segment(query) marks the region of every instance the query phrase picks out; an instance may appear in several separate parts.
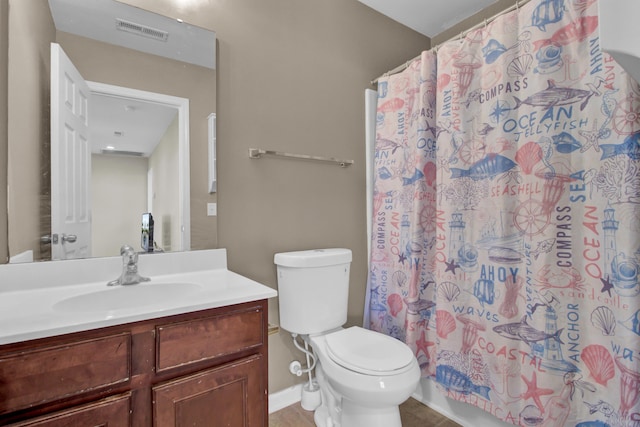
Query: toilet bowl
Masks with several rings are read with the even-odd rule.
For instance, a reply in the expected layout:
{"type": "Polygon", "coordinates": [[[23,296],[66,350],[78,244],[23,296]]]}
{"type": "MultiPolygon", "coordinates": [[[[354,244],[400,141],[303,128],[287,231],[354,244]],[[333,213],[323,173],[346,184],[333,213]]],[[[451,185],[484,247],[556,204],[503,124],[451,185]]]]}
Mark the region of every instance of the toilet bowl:
{"type": "Polygon", "coordinates": [[[275,254],[274,261],[277,266],[280,326],[291,333],[304,339],[306,347],[310,345],[316,360],[315,371],[321,395],[320,406],[315,410],[314,419],[318,427],[401,427],[398,405],[409,398],[416,388],[420,379],[419,365],[411,349],[401,341],[383,334],[358,327],[342,328],[347,320],[351,251],[347,249],[321,249],[275,254]]]}
{"type": "Polygon", "coordinates": [[[348,427],[356,426],[379,427],[401,427],[400,415],[398,405],[408,399],[415,390],[420,378],[420,368],[411,350],[404,343],[385,335],[358,327],[351,327],[326,334],[309,337],[309,341],[320,363],[316,367],[316,374],[322,395],[322,404],[316,411],[314,419],[319,427],[339,426],[348,427]]]}

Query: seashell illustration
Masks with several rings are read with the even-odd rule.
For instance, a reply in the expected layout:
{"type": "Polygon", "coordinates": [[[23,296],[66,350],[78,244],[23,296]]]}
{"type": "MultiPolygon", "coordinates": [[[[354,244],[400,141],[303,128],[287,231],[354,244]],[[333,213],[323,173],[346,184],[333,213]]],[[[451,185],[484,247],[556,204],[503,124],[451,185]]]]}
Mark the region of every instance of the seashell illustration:
{"type": "Polygon", "coordinates": [[[424,178],[429,186],[432,186],[436,179],[436,166],[434,162],[429,161],[425,165],[423,169],[424,178]]]}
{"type": "Polygon", "coordinates": [[[503,53],[507,51],[507,48],[501,43],[495,39],[491,39],[486,46],[482,48],[483,55],[487,64],[491,64],[497,60],[503,53]]]}
{"type": "Polygon", "coordinates": [[[403,302],[401,296],[396,293],[392,293],[394,294],[390,294],[387,298],[387,302],[392,316],[396,317],[398,313],[402,310],[403,306],[403,302]]]}
{"type": "Polygon", "coordinates": [[[533,141],[529,141],[521,147],[520,147],[516,153],[515,158],[516,161],[521,168],[524,173],[528,175],[532,173],[533,169],[541,160],[543,156],[542,149],[539,145],[533,141]]]}
{"type": "Polygon", "coordinates": [[[407,278],[406,273],[400,270],[396,270],[392,275],[392,283],[397,287],[402,288],[407,282],[407,278]]]}
{"type": "Polygon", "coordinates": [[[441,283],[438,287],[438,293],[448,301],[450,302],[455,301],[460,293],[460,288],[454,283],[449,281],[441,283]]]}
{"type": "Polygon", "coordinates": [[[605,306],[600,306],[591,312],[591,322],[593,326],[601,330],[603,335],[608,336],[615,335],[616,320],[614,314],[612,310],[605,306]]]}
{"type": "Polygon", "coordinates": [[[519,77],[524,77],[531,70],[531,66],[533,62],[533,56],[530,54],[527,54],[517,57],[510,62],[507,68],[507,73],[510,77],[514,78],[519,77]]]}
{"type": "Polygon", "coordinates": [[[578,141],[570,134],[566,132],[563,132],[557,135],[552,136],[553,143],[556,147],[556,149],[559,153],[563,153],[567,154],[572,152],[578,149],[582,148],[582,144],[578,141]]]}
{"type": "Polygon", "coordinates": [[[622,325],[634,333],[638,335],[640,335],[640,310],[637,310],[632,316],[625,320],[620,322],[622,325]]]}
{"type": "Polygon", "coordinates": [[[453,332],[456,328],[456,323],[454,317],[448,311],[442,310],[436,310],[436,327],[437,335],[441,338],[446,339],[449,333],[453,332]]]}
{"type": "Polygon", "coordinates": [[[593,344],[585,347],[581,353],[581,358],[589,370],[591,375],[596,382],[606,387],[608,381],[614,377],[615,373],[614,361],[610,353],[604,346],[597,344],[593,344]]]}
{"type": "Polygon", "coordinates": [[[451,76],[449,74],[443,73],[438,77],[437,82],[437,86],[438,90],[441,90],[449,84],[451,80],[451,76]]]}

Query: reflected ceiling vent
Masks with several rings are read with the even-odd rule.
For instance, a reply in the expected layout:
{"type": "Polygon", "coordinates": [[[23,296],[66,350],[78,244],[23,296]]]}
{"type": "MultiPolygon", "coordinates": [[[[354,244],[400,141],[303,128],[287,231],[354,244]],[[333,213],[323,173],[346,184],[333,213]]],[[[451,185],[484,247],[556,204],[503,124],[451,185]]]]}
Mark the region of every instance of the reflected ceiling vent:
{"type": "Polygon", "coordinates": [[[101,149],[102,154],[109,155],[129,156],[140,157],[144,157],[144,153],[131,151],[119,150],[101,149]]]}
{"type": "Polygon", "coordinates": [[[167,31],[162,30],[147,26],[142,24],[136,23],[119,18],[116,18],[116,29],[134,34],[145,37],[154,39],[160,41],[166,42],[168,38],[169,34],[167,31]]]}

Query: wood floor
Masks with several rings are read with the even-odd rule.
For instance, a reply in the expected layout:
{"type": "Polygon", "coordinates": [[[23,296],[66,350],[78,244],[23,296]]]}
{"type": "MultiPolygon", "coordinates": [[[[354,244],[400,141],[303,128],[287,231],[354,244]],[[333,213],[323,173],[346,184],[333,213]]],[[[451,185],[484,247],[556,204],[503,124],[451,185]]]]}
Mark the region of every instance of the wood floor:
{"type": "MultiPolygon", "coordinates": [[[[412,398],[400,406],[401,419],[403,427],[460,427],[460,425],[447,418],[412,398]]],[[[269,427],[316,427],[313,418],[313,412],[303,410],[299,402],[270,415],[269,420],[269,427]]]]}

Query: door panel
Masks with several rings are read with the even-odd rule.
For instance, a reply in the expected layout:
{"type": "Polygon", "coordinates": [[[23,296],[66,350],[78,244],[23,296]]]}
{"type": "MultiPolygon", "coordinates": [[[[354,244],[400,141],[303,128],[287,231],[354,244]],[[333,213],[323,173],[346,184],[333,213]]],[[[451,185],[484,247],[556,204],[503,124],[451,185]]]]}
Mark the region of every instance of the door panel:
{"type": "Polygon", "coordinates": [[[52,259],[64,259],[83,258],[91,256],[91,205],[90,188],[91,154],[89,138],[89,110],[90,90],[81,75],[59,45],[52,42],[51,49],[51,185],[52,259]]]}

